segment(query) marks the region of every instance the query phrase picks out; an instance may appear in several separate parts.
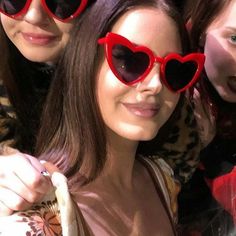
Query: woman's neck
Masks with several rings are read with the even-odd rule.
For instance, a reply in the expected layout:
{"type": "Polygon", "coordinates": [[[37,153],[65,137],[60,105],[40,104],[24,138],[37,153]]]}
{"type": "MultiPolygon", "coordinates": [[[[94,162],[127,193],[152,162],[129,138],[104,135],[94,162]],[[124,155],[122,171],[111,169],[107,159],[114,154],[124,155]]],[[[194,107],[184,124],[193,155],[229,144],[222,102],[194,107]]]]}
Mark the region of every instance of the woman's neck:
{"type": "Polygon", "coordinates": [[[113,134],[108,135],[109,144],[107,146],[107,160],[103,170],[99,178],[103,181],[108,181],[112,184],[118,187],[119,186],[121,187],[132,188],[133,183],[133,179],[135,159],[138,142],[136,141],[132,141],[125,139],[113,134]]]}

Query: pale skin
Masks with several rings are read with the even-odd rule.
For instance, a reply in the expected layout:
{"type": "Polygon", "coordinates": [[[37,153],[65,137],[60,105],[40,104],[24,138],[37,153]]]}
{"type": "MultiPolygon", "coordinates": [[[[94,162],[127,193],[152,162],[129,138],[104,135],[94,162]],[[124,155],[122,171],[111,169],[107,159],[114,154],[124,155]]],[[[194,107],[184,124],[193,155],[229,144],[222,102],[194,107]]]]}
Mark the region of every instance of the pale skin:
{"type": "MultiPolygon", "coordinates": [[[[0,14],[1,23],[8,37],[15,45],[25,58],[35,62],[41,62],[50,64],[54,64],[58,60],[60,55],[68,41],[73,24],[73,22],[64,23],[50,17],[43,8],[40,0],[33,0],[28,10],[25,14],[13,19],[3,14],[0,14]]],[[[51,185],[50,181],[41,175],[41,171],[45,170],[45,168],[41,163],[31,156],[20,153],[16,150],[6,149],[0,157],[0,216],[12,214],[16,210],[23,210],[27,208],[35,202],[39,201],[47,192],[51,185]]]]}
{"type": "MultiPolygon", "coordinates": [[[[206,57],[205,67],[206,73],[210,81],[220,96],[224,101],[232,103],[236,103],[236,24],[235,20],[236,10],[236,1],[232,0],[226,7],[208,27],[205,34],[203,34],[202,45],[200,45],[204,47],[204,53],[206,57]]],[[[200,129],[203,146],[209,144],[215,135],[215,121],[209,112],[209,109],[204,107],[201,102],[199,92],[195,89],[194,97],[195,107],[195,112],[196,116],[200,129]]]]}
{"type": "MultiPolygon", "coordinates": [[[[113,75],[105,59],[101,65],[98,74],[98,89],[97,94],[99,104],[103,118],[107,127],[108,145],[108,160],[102,173],[95,181],[80,189],[77,194],[76,199],[84,217],[89,227],[91,235],[173,235],[170,223],[150,176],[145,168],[139,161],[135,160],[135,154],[139,140],[148,140],[152,138],[157,134],[159,129],[167,120],[173,111],[179,99],[179,95],[171,92],[163,85],[160,79],[159,64],[155,65],[150,73],[145,80],[131,87],[123,84],[113,75]],[[145,118],[137,108],[131,111],[126,106],[127,103],[131,104],[148,103],[157,104],[160,108],[159,112],[155,115],[145,118]]],[[[122,35],[135,43],[147,46],[157,55],[163,57],[172,52],[181,53],[180,39],[175,26],[172,20],[159,10],[150,8],[139,8],[141,9],[131,10],[121,17],[113,27],[112,32],[122,35]]]]}

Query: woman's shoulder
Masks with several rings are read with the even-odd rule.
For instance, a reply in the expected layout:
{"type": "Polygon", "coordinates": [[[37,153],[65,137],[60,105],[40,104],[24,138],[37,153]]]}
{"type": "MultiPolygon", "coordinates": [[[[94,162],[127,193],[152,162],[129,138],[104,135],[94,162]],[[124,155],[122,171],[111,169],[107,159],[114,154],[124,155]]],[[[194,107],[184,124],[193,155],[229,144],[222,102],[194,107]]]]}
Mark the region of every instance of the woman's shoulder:
{"type": "Polygon", "coordinates": [[[145,162],[149,164],[157,175],[161,175],[166,178],[166,177],[170,178],[170,182],[178,183],[177,182],[175,178],[173,169],[169,164],[168,162],[158,155],[154,155],[144,156],[143,155],[139,157],[145,162]]]}
{"type": "Polygon", "coordinates": [[[155,171],[156,175],[158,175],[162,177],[164,182],[164,186],[166,187],[168,191],[170,196],[176,195],[179,193],[180,189],[180,183],[175,177],[174,171],[173,170],[169,164],[162,158],[157,155],[153,155],[153,156],[146,157],[145,160],[150,162],[153,163],[153,168],[155,171]]]}
{"type": "Polygon", "coordinates": [[[172,217],[175,223],[177,222],[177,199],[180,189],[180,183],[179,181],[175,179],[173,170],[166,161],[157,155],[154,155],[150,156],[142,156],[143,161],[146,162],[151,169],[153,173],[155,176],[155,180],[159,186],[162,192],[169,210],[172,217]]]}

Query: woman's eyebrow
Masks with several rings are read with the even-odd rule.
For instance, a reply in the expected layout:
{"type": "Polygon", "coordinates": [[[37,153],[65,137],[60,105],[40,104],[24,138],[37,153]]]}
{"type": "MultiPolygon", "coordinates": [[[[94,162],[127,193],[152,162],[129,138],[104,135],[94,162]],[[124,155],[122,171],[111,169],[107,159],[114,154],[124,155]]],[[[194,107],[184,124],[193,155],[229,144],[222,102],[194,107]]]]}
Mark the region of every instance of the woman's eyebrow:
{"type": "Polygon", "coordinates": [[[236,33],[236,26],[227,26],[224,28],[231,31],[235,31],[236,33]]]}

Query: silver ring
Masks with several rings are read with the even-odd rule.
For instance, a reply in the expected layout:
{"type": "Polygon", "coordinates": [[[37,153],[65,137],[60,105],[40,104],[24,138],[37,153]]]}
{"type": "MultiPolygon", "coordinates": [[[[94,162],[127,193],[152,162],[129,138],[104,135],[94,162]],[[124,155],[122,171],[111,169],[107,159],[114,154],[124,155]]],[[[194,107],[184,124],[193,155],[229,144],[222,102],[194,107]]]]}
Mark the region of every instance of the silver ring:
{"type": "Polygon", "coordinates": [[[45,171],[41,171],[41,175],[46,176],[44,177],[49,177],[50,175],[48,171],[44,170],[45,171]]]}

